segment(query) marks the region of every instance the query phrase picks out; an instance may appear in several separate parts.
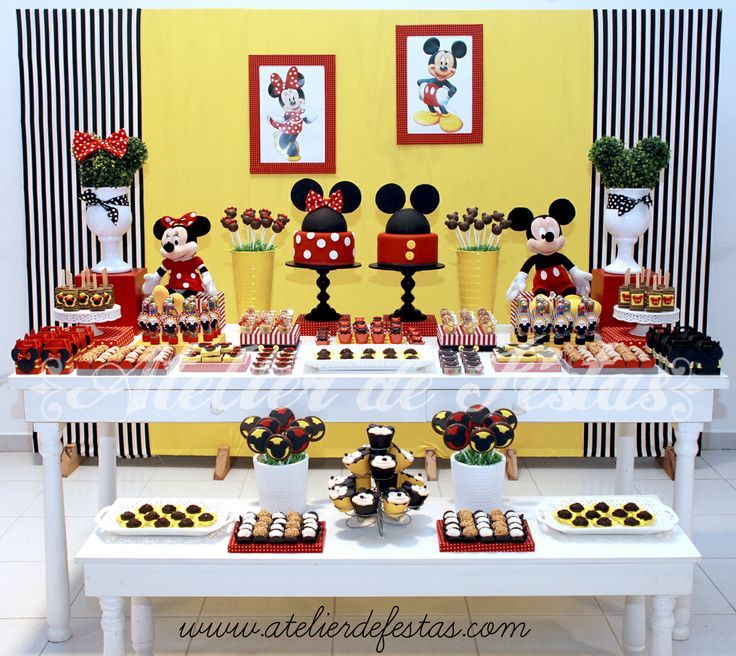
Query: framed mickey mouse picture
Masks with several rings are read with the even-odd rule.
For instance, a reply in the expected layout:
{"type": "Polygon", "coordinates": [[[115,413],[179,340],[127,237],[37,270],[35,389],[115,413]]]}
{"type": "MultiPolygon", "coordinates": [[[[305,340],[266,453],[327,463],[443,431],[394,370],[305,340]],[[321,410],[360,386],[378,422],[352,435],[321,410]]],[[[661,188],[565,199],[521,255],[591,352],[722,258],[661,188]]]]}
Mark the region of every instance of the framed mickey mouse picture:
{"type": "Polygon", "coordinates": [[[456,24],[452,25],[396,25],[397,144],[483,143],[483,26],[479,24],[456,24]]]}
{"type": "Polygon", "coordinates": [[[335,173],[335,156],[335,55],[249,55],[250,173],[335,173]]]}

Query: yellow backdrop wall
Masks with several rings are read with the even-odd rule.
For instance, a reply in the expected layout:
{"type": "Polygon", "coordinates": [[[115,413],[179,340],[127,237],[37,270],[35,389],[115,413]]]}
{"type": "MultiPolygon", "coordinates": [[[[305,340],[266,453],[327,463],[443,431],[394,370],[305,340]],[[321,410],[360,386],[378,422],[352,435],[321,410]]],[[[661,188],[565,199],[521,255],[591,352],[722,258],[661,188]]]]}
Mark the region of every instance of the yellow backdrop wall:
{"type": "MultiPolygon", "coordinates": [[[[235,321],[243,309],[235,307],[228,237],[217,223],[226,205],[264,207],[287,212],[296,222],[302,217],[289,202],[290,187],[299,175],[249,175],[249,151],[247,63],[249,54],[336,54],[337,174],[317,177],[327,190],[336,180],[349,179],[363,190],[363,205],[347,219],[357,238],[356,258],[364,268],[334,273],[330,293],[337,309],[368,317],[398,306],[398,274],[369,270],[366,265],[375,259],[376,234],[384,228],[386,217],[375,208],[374,193],[385,182],[398,182],[408,189],[423,181],[435,185],[441,193],[441,206],[431,218],[434,230],[440,234],[440,260],[448,264],[445,270],[417,275],[417,305],[429,313],[458,305],[453,235],[443,228],[444,214],[473,205],[505,211],[520,204],[544,212],[551,200],[564,195],[575,203],[579,219],[566,229],[566,254],[583,268],[588,263],[590,174],[586,153],[591,141],[593,108],[593,44],[592,11],[507,11],[461,12],[185,10],[143,10],[141,33],[143,128],[151,158],[144,168],[146,224],[150,227],[159,216],[194,210],[213,219],[213,232],[201,240],[200,252],[219,287],[228,295],[228,321],[235,321]],[[482,23],[484,27],[484,144],[397,146],[395,122],[395,24],[482,23]]],[[[151,426],[152,452],[159,454],[212,454],[217,445],[230,444],[236,453],[244,449],[236,425],[151,426]]],[[[521,426],[516,445],[522,455],[575,455],[581,453],[582,429],[579,425],[521,426]]],[[[272,305],[305,311],[314,305],[314,273],[283,267],[292,250],[287,236],[277,254],[272,305]]],[[[526,256],[524,235],[505,233],[501,254],[494,312],[504,322],[508,315],[504,292],[526,256]]],[[[327,439],[313,446],[312,456],[337,456],[363,439],[363,425],[330,425],[327,439]]],[[[427,425],[404,424],[398,432],[401,446],[417,450],[434,439],[427,425]]],[[[160,260],[157,242],[149,232],[146,248],[146,266],[154,270],[160,260]]]]}

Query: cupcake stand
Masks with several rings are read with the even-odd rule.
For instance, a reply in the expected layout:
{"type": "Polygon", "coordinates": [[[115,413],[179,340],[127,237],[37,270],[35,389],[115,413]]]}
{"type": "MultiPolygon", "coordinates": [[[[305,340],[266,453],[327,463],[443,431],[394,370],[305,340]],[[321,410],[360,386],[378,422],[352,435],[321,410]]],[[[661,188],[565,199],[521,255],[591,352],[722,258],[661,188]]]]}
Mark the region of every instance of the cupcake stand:
{"type": "Polygon", "coordinates": [[[632,310],[615,305],[613,309],[613,317],[624,322],[635,324],[629,332],[629,334],[637,337],[645,337],[650,327],[651,326],[672,325],[678,323],[680,316],[680,310],[676,309],[666,312],[652,312],[632,310]]]}
{"type": "Polygon", "coordinates": [[[415,298],[412,292],[416,284],[413,278],[416,272],[421,271],[434,271],[444,269],[445,265],[440,263],[411,266],[395,265],[375,263],[371,263],[369,267],[376,270],[395,271],[402,273],[401,286],[404,292],[401,298],[403,302],[402,306],[394,311],[392,316],[400,318],[404,322],[424,322],[428,317],[413,305],[415,298]]]}
{"type": "Polygon", "coordinates": [[[69,324],[90,325],[94,331],[94,335],[98,337],[103,334],[102,329],[98,328],[97,324],[105,323],[115,321],[121,318],[121,305],[115,304],[107,309],[98,311],[86,310],[79,310],[71,312],[55,308],[51,311],[53,320],[62,323],[69,324]]]}
{"type": "Polygon", "coordinates": [[[353,511],[346,513],[348,517],[346,521],[346,526],[352,529],[366,528],[372,526],[376,526],[378,530],[379,535],[384,536],[384,525],[387,524],[399,526],[406,526],[411,523],[412,519],[408,512],[400,515],[391,515],[384,512],[382,503],[379,503],[378,510],[374,515],[366,516],[359,515],[353,511]]]}
{"type": "Polygon", "coordinates": [[[330,322],[339,320],[342,315],[338,312],[328,303],[330,296],[327,290],[329,288],[330,282],[328,275],[331,271],[339,269],[353,269],[358,268],[362,265],[356,262],[352,264],[328,266],[303,264],[292,261],[288,261],[285,265],[293,268],[297,268],[314,270],[318,273],[317,282],[317,286],[319,290],[317,297],[318,303],[308,314],[304,315],[305,320],[316,322],[330,322]]]}

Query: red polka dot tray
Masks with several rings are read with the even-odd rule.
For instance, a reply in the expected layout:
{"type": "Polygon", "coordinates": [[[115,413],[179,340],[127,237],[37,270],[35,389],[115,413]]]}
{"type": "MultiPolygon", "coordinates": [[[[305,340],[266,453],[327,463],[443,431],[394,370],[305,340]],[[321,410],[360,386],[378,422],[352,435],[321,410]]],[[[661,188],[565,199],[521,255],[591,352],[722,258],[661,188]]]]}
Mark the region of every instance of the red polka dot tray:
{"type": "Polygon", "coordinates": [[[324,548],[324,544],[326,532],[326,525],[324,521],[320,521],[320,529],[315,542],[285,542],[281,543],[263,542],[237,542],[236,538],[239,522],[236,521],[228,545],[228,553],[271,553],[275,554],[282,553],[322,553],[324,548]]]}
{"type": "Polygon", "coordinates": [[[445,537],[443,531],[443,524],[442,520],[437,520],[436,524],[440,552],[531,552],[535,551],[535,544],[527,520],[522,520],[526,535],[526,539],[522,542],[499,541],[493,542],[486,542],[474,541],[470,542],[462,541],[448,541],[445,537]]]}

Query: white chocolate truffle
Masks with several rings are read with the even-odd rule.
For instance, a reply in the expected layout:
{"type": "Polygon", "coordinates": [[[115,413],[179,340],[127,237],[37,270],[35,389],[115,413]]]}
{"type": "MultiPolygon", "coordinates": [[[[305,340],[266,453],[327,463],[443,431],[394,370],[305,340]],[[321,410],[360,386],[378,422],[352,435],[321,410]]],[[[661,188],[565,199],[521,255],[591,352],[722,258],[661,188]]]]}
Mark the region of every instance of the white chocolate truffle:
{"type": "Polygon", "coordinates": [[[493,532],[491,528],[489,527],[479,527],[478,530],[480,537],[491,537],[493,536],[493,532]]]}
{"type": "Polygon", "coordinates": [[[515,527],[514,528],[510,528],[509,533],[510,537],[518,538],[519,537],[523,537],[524,533],[523,529],[515,527]]]}
{"type": "Polygon", "coordinates": [[[316,536],[316,530],[310,527],[307,527],[302,530],[302,536],[305,538],[315,538],[316,536]]]}
{"type": "Polygon", "coordinates": [[[445,529],[445,534],[449,537],[460,537],[461,535],[461,531],[457,528],[451,527],[445,529]]]}

